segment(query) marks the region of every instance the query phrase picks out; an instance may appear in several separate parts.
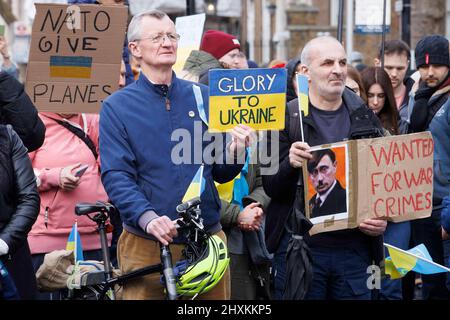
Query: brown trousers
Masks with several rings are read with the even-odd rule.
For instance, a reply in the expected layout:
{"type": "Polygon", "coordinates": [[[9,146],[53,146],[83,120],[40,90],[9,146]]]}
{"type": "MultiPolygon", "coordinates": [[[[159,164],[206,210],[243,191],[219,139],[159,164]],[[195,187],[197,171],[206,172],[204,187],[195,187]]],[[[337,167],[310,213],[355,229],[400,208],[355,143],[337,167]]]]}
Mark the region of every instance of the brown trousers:
{"type": "MultiPolygon", "coordinates": [[[[135,235],[123,229],[117,245],[119,266],[122,274],[147,266],[161,263],[160,256],[160,248],[158,242],[146,239],[135,235]]],[[[156,273],[137,278],[124,283],[122,297],[125,300],[161,300],[165,299],[164,287],[160,282],[161,273],[156,273]]],[[[196,299],[203,300],[229,300],[231,290],[229,269],[228,268],[222,279],[213,289],[206,293],[199,295],[196,299]]],[[[181,257],[184,245],[176,244],[171,244],[170,248],[174,265],[181,257]]],[[[226,243],[226,236],[224,232],[221,231],[216,234],[226,243]]]]}

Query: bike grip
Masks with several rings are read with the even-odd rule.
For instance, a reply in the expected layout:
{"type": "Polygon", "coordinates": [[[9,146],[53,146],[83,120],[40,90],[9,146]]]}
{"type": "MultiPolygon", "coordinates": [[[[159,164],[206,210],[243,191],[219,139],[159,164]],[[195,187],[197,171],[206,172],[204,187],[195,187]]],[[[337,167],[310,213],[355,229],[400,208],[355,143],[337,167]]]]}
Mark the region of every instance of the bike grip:
{"type": "Polygon", "coordinates": [[[198,205],[202,202],[201,201],[199,197],[196,197],[181,204],[176,207],[176,211],[179,213],[185,212],[186,211],[190,208],[198,205]]]}

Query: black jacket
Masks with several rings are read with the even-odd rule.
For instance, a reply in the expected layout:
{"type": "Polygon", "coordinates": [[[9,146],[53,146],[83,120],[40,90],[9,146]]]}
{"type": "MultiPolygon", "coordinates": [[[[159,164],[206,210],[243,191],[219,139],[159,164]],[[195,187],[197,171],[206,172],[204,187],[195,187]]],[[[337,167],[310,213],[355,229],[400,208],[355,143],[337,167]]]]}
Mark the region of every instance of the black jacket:
{"type": "Polygon", "coordinates": [[[317,194],[312,197],[309,202],[312,214],[311,217],[317,217],[327,215],[347,212],[346,199],[346,191],[336,179],[336,184],[334,187],[325,199],[325,200],[321,205],[316,208],[315,204],[317,196],[317,194]]]}
{"type": "Polygon", "coordinates": [[[0,72],[0,124],[10,124],[14,129],[22,140],[29,152],[36,150],[42,145],[45,137],[45,126],[38,116],[38,112],[30,99],[26,93],[22,84],[12,76],[5,72],[0,72]]]}
{"type": "Polygon", "coordinates": [[[6,242],[9,248],[9,253],[12,254],[27,241],[27,236],[39,213],[40,199],[31,162],[28,156],[27,151],[17,134],[13,131],[11,126],[0,125],[0,239],[6,242]]]}
{"type": "MultiPolygon", "coordinates": [[[[289,130],[291,125],[299,130],[299,119],[298,114],[293,118],[290,115],[289,110],[298,110],[298,99],[295,99],[288,103],[286,110],[286,115],[285,129],[279,132],[279,169],[276,174],[263,176],[263,186],[266,193],[272,199],[267,211],[266,220],[266,241],[269,251],[273,253],[277,248],[294,201],[300,171],[291,167],[289,161],[289,150],[293,142],[300,140],[300,134],[294,134],[289,130]],[[291,124],[291,120],[295,118],[295,122],[291,124]]],[[[355,138],[373,133],[381,134],[382,126],[380,122],[373,112],[369,109],[362,99],[349,89],[347,87],[343,94],[343,101],[345,106],[349,111],[351,123],[351,132],[349,138],[355,138]]],[[[325,142],[317,129],[312,117],[310,115],[302,117],[303,127],[306,142],[311,146],[321,145],[325,142]]],[[[268,143],[271,143],[271,136],[269,133],[268,138],[268,143]]]]}

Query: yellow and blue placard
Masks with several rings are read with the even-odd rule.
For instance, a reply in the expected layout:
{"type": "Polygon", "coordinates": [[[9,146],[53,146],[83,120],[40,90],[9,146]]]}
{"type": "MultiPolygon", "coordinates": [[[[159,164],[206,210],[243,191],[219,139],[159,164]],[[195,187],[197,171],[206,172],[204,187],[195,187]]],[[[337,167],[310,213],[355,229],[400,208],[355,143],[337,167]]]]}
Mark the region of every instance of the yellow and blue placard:
{"type": "Polygon", "coordinates": [[[209,70],[209,130],[212,132],[223,132],[228,131],[240,124],[244,124],[256,130],[283,130],[285,126],[286,92],[287,76],[286,69],[282,68],[270,69],[209,70]]]}

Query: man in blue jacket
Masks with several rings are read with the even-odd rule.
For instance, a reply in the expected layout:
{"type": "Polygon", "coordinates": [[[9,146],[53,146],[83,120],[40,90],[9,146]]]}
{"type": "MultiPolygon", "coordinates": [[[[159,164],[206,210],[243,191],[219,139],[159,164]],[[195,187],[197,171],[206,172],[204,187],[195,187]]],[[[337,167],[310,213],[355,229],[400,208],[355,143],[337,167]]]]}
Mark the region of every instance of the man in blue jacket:
{"type": "MultiPolygon", "coordinates": [[[[141,65],[141,75],[136,82],[113,94],[104,101],[100,116],[100,149],[102,169],[102,180],[109,197],[119,210],[125,227],[118,244],[118,257],[121,271],[125,273],[152,264],[161,263],[158,241],[165,245],[174,242],[171,248],[174,261],[178,260],[184,247],[177,233],[174,220],[178,218],[176,210],[201,163],[205,163],[203,174],[206,183],[201,198],[202,218],[207,231],[225,239],[220,223],[220,200],[213,181],[224,183],[234,178],[240,171],[244,163],[234,164],[234,160],[245,158],[245,148],[249,141],[251,129],[241,125],[231,131],[232,139],[225,151],[222,145],[219,151],[223,155],[214,155],[215,162],[200,159],[209,142],[202,138],[207,128],[208,98],[207,87],[178,79],[171,69],[176,61],[177,44],[179,37],[170,18],[162,11],[152,10],[134,16],[128,28],[128,39],[130,52],[141,65]],[[175,159],[179,145],[178,137],[187,135],[189,148],[182,150],[182,158],[195,158],[195,161],[179,161],[175,159]]],[[[164,291],[159,281],[159,273],[124,284],[123,299],[164,299],[164,291]]],[[[203,295],[204,299],[227,299],[229,295],[229,275],[227,271],[225,276],[214,289],[203,295]]]]}
{"type": "MultiPolygon", "coordinates": [[[[449,42],[447,38],[439,35],[429,35],[421,39],[417,44],[415,51],[416,66],[420,74],[419,86],[414,96],[414,102],[410,122],[410,132],[430,131],[433,137],[434,145],[433,207],[431,217],[412,221],[412,237],[415,244],[424,243],[435,263],[444,264],[446,251],[450,250],[448,241],[442,243],[441,232],[441,212],[444,207],[444,198],[449,196],[450,184],[450,136],[450,65],[449,42]]],[[[422,296],[424,300],[433,299],[450,299],[450,291],[446,286],[446,274],[434,274],[432,275],[422,275],[423,287],[422,296]]]]}

